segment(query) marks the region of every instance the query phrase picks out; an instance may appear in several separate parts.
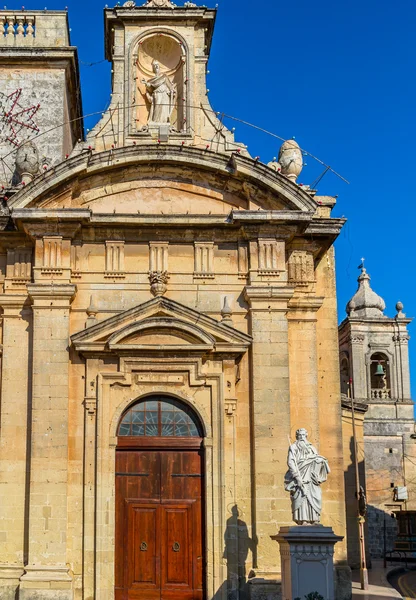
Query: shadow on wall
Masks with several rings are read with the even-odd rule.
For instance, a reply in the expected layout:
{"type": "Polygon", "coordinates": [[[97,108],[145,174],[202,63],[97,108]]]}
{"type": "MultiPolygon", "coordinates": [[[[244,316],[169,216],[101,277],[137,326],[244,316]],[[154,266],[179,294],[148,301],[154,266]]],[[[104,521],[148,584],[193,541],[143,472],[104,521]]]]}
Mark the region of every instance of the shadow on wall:
{"type": "Polygon", "coordinates": [[[231,515],[227,520],[227,524],[224,536],[224,550],[223,557],[227,563],[227,579],[217,591],[212,600],[249,600],[247,561],[250,551],[254,553],[257,543],[250,537],[247,524],[241,519],[238,507],[235,504],[231,509],[231,515]]]}
{"type": "MultiPolygon", "coordinates": [[[[396,519],[391,517],[391,508],[387,507],[385,511],[379,508],[369,504],[367,507],[367,513],[365,530],[366,552],[366,557],[367,567],[371,569],[371,559],[383,558],[385,553],[394,549],[394,545],[397,535],[397,523],[396,519]]],[[[353,444],[353,437],[350,440],[350,456],[349,467],[344,473],[346,501],[347,542],[348,564],[353,569],[358,569],[360,565],[359,556],[359,546],[357,516],[357,510],[356,489],[353,444]]],[[[359,460],[359,471],[360,483],[366,490],[365,464],[363,460],[359,460]]]]}

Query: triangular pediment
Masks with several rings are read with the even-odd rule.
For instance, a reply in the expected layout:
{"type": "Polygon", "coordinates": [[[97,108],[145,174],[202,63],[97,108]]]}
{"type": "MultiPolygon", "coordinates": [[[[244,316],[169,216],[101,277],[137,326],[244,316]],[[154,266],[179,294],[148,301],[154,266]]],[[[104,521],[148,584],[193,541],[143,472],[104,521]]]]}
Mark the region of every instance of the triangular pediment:
{"type": "Polygon", "coordinates": [[[96,324],[72,336],[72,341],[76,350],[83,354],[90,353],[140,354],[144,352],[180,352],[205,354],[223,352],[241,354],[247,350],[251,343],[251,337],[198,311],[189,308],[175,301],[162,297],[158,297],[96,324]]]}

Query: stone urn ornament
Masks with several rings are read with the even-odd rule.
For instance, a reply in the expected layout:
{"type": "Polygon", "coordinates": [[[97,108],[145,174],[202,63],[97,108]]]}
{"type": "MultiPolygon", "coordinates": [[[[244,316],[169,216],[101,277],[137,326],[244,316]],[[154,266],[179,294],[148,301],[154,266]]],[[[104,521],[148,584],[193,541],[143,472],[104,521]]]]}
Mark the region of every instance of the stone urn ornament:
{"type": "Polygon", "coordinates": [[[303,163],[302,151],[296,141],[292,139],[293,140],[288,140],[283,143],[280,149],[278,157],[278,162],[281,169],[281,173],[291,180],[295,182],[302,171],[303,163]]]}
{"type": "Polygon", "coordinates": [[[155,297],[162,296],[166,293],[167,289],[167,284],[170,277],[167,271],[154,271],[149,274],[149,279],[151,286],[151,292],[155,297]]]}

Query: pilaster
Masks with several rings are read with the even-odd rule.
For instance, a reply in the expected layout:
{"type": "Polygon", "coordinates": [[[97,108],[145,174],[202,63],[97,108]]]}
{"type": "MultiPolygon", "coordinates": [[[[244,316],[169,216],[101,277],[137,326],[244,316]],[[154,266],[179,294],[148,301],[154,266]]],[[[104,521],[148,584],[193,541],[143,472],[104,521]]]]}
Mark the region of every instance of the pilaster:
{"type": "Polygon", "coordinates": [[[20,598],[27,599],[35,597],[40,600],[55,598],[72,600],[72,583],[67,564],[66,549],[67,517],[68,439],[69,311],[76,289],[74,285],[49,283],[29,284],[28,288],[33,307],[33,349],[32,402],[32,425],[30,481],[29,536],[28,560],[25,573],[21,581],[20,598]]]}
{"type": "Polygon", "coordinates": [[[323,302],[323,298],[303,295],[292,299],[289,303],[290,311],[288,315],[289,327],[290,384],[290,391],[291,433],[293,439],[296,428],[303,427],[308,430],[310,439],[313,443],[319,445],[319,409],[318,376],[317,337],[317,313],[323,302]]]}
{"type": "Polygon", "coordinates": [[[25,518],[27,479],[27,447],[28,435],[27,428],[29,405],[28,391],[29,371],[29,342],[31,319],[30,308],[26,312],[27,295],[3,294],[0,298],[3,321],[3,347],[1,389],[1,402],[0,423],[1,427],[0,450],[0,598],[7,600],[15,599],[25,559],[27,537],[25,535],[25,518]]]}
{"type": "Polygon", "coordinates": [[[283,486],[284,476],[287,469],[286,461],[290,423],[289,349],[287,312],[289,302],[294,292],[294,288],[289,286],[247,286],[245,290],[245,296],[250,308],[251,335],[253,339],[251,359],[252,381],[252,394],[253,516],[254,566],[257,575],[271,577],[278,571],[278,562],[274,545],[270,536],[275,534],[279,526],[291,522],[290,504],[283,486]]]}
{"type": "Polygon", "coordinates": [[[355,332],[351,331],[349,343],[350,347],[352,384],[353,397],[357,399],[362,399],[367,398],[367,382],[366,373],[365,354],[364,347],[365,335],[360,332],[355,332]]]}

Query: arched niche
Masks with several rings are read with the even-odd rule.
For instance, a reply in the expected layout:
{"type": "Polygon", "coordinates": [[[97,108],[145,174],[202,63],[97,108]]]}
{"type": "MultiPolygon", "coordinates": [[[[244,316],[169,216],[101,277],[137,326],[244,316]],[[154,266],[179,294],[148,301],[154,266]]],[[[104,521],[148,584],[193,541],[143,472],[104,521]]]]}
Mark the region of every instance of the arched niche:
{"type": "Polygon", "coordinates": [[[341,390],[341,394],[346,395],[344,396],[351,397],[350,386],[350,366],[349,359],[348,355],[345,353],[341,355],[340,362],[340,370],[341,390]]]}
{"type": "Polygon", "coordinates": [[[146,86],[145,81],[150,83],[155,77],[154,65],[156,61],[160,68],[160,76],[168,79],[168,85],[172,88],[169,97],[169,124],[172,132],[183,133],[187,130],[188,94],[187,51],[185,43],[179,36],[168,30],[158,30],[148,31],[138,39],[133,50],[133,92],[132,103],[134,107],[133,131],[147,134],[152,114],[152,94],[146,86]]]}
{"type": "Polygon", "coordinates": [[[391,398],[391,373],[389,357],[384,352],[374,352],[370,358],[370,370],[371,392],[371,397],[374,399],[387,399],[391,398]]]}

